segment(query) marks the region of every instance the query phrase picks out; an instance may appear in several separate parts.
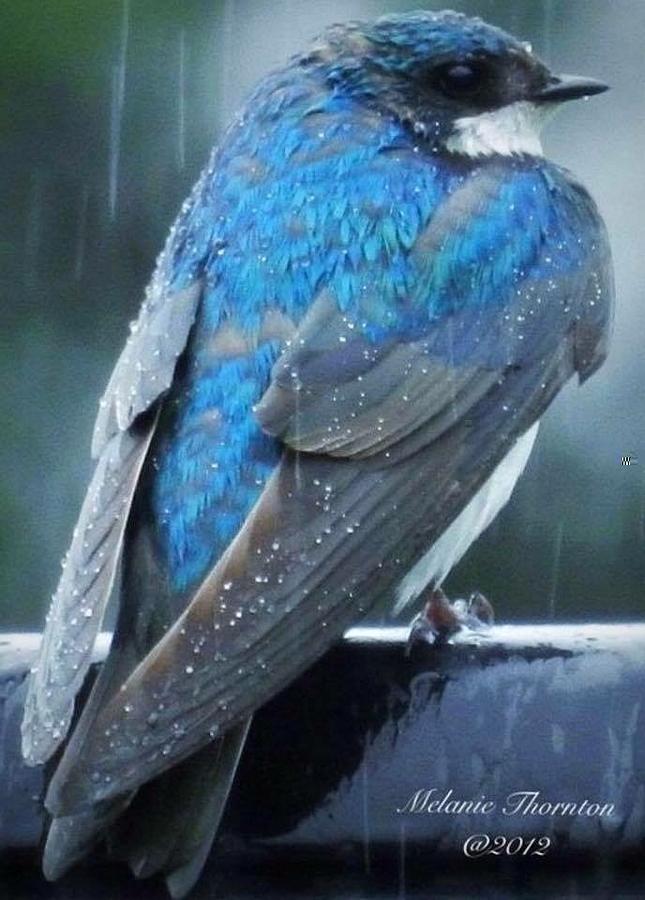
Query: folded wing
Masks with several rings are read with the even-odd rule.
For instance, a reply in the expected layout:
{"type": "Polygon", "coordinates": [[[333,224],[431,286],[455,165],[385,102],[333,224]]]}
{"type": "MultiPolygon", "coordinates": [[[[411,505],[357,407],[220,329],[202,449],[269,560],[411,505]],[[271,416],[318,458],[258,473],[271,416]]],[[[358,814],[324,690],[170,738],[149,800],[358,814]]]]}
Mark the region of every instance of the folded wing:
{"type": "Polygon", "coordinates": [[[65,737],[71,722],[76,694],[83,683],[113,586],[133,497],[157,420],[156,401],[170,385],[178,358],[184,347],[197,309],[201,288],[198,282],[179,292],[163,292],[160,283],[154,282],[101,401],[94,434],[93,451],[98,459],[49,612],[37,663],[30,677],[22,727],[23,756],[32,765],[47,761],[65,737]]]}
{"type": "MultiPolygon", "coordinates": [[[[365,321],[342,312],[331,289],[324,289],[274,367],[271,383],[256,411],[264,429],[284,441],[283,458],[239,533],[200,587],[185,613],[138,667],[98,717],[88,754],[72,771],[56,773],[48,798],[49,808],[58,815],[137,787],[242,720],[308,666],[376,601],[392,594],[403,576],[455,518],[522,434],[538,419],[563,384],[576,371],[584,378],[604,359],[613,289],[603,229],[586,195],[563,180],[557,190],[568,192],[568,217],[559,230],[536,233],[531,280],[517,272],[492,303],[461,303],[446,313],[428,314],[425,328],[393,327],[375,334],[365,321]],[[596,222],[590,240],[573,262],[568,258],[556,274],[550,266],[564,240],[577,240],[576,226],[596,222]]],[[[419,268],[419,287],[438,291],[435,269],[441,261],[435,250],[419,268]]],[[[447,220],[444,244],[456,229],[447,220]]],[[[433,245],[443,246],[435,230],[433,245]]]]}

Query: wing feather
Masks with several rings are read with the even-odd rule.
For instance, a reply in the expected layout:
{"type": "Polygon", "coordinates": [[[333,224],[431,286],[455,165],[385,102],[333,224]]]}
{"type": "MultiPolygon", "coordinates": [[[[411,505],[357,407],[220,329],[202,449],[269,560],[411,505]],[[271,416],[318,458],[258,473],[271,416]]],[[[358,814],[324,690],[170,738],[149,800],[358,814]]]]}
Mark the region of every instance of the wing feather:
{"type": "Polygon", "coordinates": [[[30,676],[22,728],[24,757],[32,766],[46,761],[65,737],[72,718],[75,697],[86,675],[114,581],[132,498],[156,423],[156,415],[126,431],[117,433],[111,438],[100,457],[83,503],[70,548],[63,564],[63,571],[48,614],[38,661],[30,676]]]}
{"type": "MultiPolygon", "coordinates": [[[[200,281],[174,293],[165,290],[161,274],[155,275],[140,314],[114,370],[99,406],[91,451],[98,460],[79,517],[56,592],[53,597],[36,666],[30,678],[22,726],[23,756],[32,766],[47,761],[66,736],[72,719],[75,697],[84,680],[115,579],[132,501],[158,418],[157,401],[172,383],[177,360],[185,347],[195,317],[201,291],[200,281]]],[[[166,271],[160,264],[158,273],[166,271]]]]}
{"type": "Polygon", "coordinates": [[[500,364],[486,369],[468,365],[455,366],[449,356],[442,358],[436,351],[437,337],[415,341],[392,340],[377,346],[355,330],[355,324],[338,313],[334,299],[325,292],[316,302],[301,326],[296,338],[275,363],[271,384],[256,409],[257,418],[265,431],[279,437],[296,450],[327,453],[332,456],[368,456],[388,450],[421,425],[433,420],[435,437],[473,402],[473,393],[483,395],[499,376],[500,364]]]}
{"type": "Polygon", "coordinates": [[[137,320],[131,327],[131,333],[119,358],[100,403],[92,443],[92,454],[96,459],[113,435],[128,428],[140,414],[146,410],[170,387],[178,357],[184,350],[190,330],[194,322],[201,293],[201,282],[195,282],[185,289],[169,294],[158,277],[152,283],[137,320]]]}

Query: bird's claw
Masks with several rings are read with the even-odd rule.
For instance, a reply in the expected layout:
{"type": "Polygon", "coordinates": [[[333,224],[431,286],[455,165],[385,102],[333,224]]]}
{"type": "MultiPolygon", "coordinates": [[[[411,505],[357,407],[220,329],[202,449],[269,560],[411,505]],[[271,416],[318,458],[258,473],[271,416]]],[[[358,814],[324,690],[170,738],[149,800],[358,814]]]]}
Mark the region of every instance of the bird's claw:
{"type": "Polygon", "coordinates": [[[406,656],[409,656],[414,646],[420,642],[435,644],[446,643],[455,634],[465,628],[477,630],[488,627],[494,622],[494,613],[492,605],[484,595],[477,591],[471,594],[468,600],[458,599],[451,603],[441,588],[432,588],[423,610],[412,620],[406,646],[406,656]]]}

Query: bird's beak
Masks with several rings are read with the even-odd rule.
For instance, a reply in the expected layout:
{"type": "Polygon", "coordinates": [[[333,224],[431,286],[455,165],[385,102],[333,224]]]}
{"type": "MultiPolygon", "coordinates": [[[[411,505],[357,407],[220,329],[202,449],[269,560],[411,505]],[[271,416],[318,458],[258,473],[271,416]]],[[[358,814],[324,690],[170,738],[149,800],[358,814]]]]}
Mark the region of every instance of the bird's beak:
{"type": "Polygon", "coordinates": [[[552,78],[546,86],[533,95],[531,99],[537,102],[551,102],[556,103],[583,98],[602,93],[609,89],[609,85],[596,79],[570,75],[559,75],[552,78]]]}

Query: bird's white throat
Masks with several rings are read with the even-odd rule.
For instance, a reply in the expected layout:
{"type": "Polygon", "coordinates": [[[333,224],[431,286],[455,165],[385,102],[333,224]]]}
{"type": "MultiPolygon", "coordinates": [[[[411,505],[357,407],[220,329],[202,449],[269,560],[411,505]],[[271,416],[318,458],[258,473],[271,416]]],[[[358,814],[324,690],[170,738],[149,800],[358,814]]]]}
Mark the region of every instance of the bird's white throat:
{"type": "Polygon", "coordinates": [[[448,151],[474,157],[489,156],[497,154],[506,156],[524,154],[539,156],[543,154],[540,133],[547,119],[553,114],[556,104],[542,103],[538,104],[527,101],[519,101],[498,109],[476,115],[459,118],[455,122],[455,130],[445,143],[448,151]]]}

